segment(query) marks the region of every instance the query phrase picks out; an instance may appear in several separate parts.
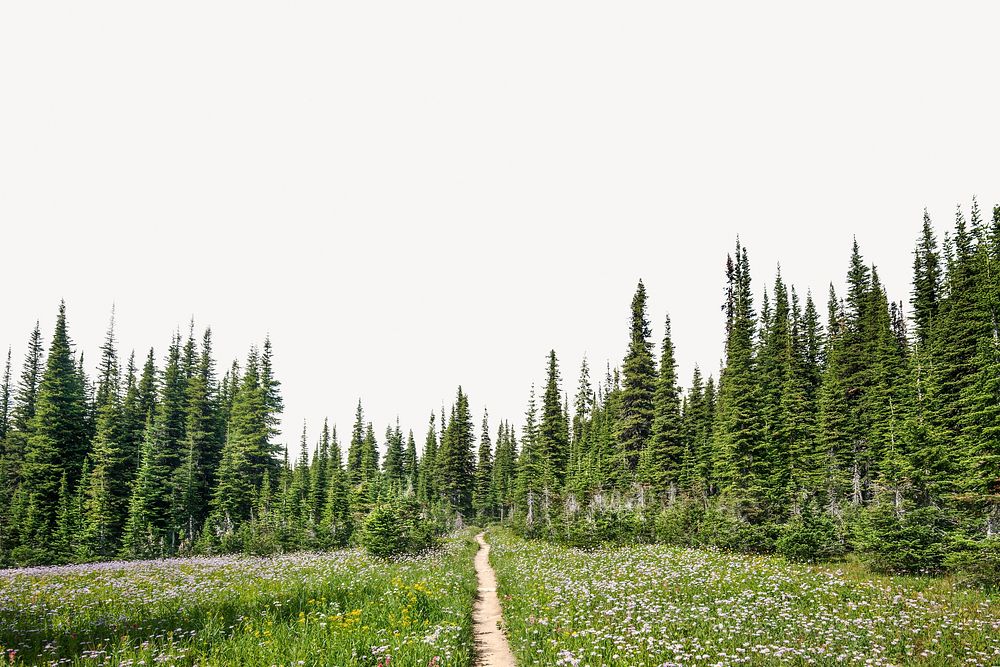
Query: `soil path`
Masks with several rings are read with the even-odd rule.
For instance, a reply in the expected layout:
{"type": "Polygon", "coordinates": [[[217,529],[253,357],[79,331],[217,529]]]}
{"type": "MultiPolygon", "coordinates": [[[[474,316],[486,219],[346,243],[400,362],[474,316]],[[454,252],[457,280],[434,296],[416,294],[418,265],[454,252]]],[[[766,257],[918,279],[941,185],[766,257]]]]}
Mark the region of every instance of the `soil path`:
{"type": "Polygon", "coordinates": [[[475,536],[480,546],[474,560],[478,581],[478,595],[474,606],[473,617],[475,641],[478,659],[476,664],[482,667],[512,667],[516,665],[505,635],[500,627],[502,618],[501,609],[496,591],[497,583],[495,572],[489,563],[490,546],[484,539],[484,532],[475,536]]]}

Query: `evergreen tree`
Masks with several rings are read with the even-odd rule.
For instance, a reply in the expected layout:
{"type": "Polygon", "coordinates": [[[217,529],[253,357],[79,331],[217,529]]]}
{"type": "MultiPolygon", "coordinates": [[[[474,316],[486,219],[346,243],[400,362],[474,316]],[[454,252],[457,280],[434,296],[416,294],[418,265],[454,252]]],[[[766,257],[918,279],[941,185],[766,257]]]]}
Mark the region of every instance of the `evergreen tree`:
{"type": "Polygon", "coordinates": [[[330,441],[330,456],[327,467],[328,475],[326,501],[320,526],[321,542],[329,546],[340,546],[345,545],[353,529],[353,523],[350,510],[347,477],[342,465],[341,452],[334,427],[331,432],[330,441]]]}
{"type": "Polygon", "coordinates": [[[517,477],[516,463],[517,455],[516,442],[513,430],[509,423],[505,422],[499,426],[493,473],[494,497],[497,502],[501,521],[511,514],[514,503],[515,482],[517,477]]]}
{"type": "Polygon", "coordinates": [[[93,463],[89,477],[84,480],[85,494],[83,524],[85,549],[93,556],[110,557],[116,554],[126,515],[130,493],[129,480],[125,470],[132,454],[124,448],[125,427],[123,407],[120,392],[120,373],[114,331],[114,313],[103,346],[96,397],[97,405],[97,427],[92,454],[93,463]]]}
{"type": "Polygon", "coordinates": [[[22,470],[26,514],[20,534],[40,552],[44,553],[52,548],[59,503],[60,485],[65,473],[68,489],[73,489],[78,482],[87,446],[85,418],[86,398],[74,363],[70,339],[67,332],[65,305],[61,302],[54,335],[46,362],[46,368],[39,385],[33,415],[28,426],[27,450],[22,470]]]}
{"type": "Polygon", "coordinates": [[[620,400],[620,405],[615,434],[628,470],[635,471],[641,453],[645,448],[651,436],[654,413],[653,398],[656,381],[656,371],[652,352],[651,331],[646,315],[646,292],[643,283],[639,281],[631,306],[630,341],[623,367],[624,380],[620,400]]]}
{"type": "Polygon", "coordinates": [[[517,470],[517,476],[515,496],[517,505],[528,517],[532,516],[532,507],[535,495],[541,492],[544,487],[544,460],[541,453],[538,441],[539,437],[539,430],[537,422],[537,408],[534,385],[532,384],[521,439],[521,450],[516,464],[517,470]]]}
{"type": "Polygon", "coordinates": [[[0,387],[0,459],[4,454],[4,445],[10,425],[11,411],[11,389],[10,385],[11,377],[11,350],[9,346],[3,375],[2,384],[0,387]]]}
{"type": "Polygon", "coordinates": [[[477,464],[475,468],[475,474],[472,501],[472,505],[478,521],[489,521],[494,517],[496,508],[496,498],[493,480],[494,476],[492,446],[488,422],[488,412],[484,409],[482,428],[477,464]]]}
{"type": "Polygon", "coordinates": [[[384,471],[387,483],[398,495],[404,488],[404,476],[403,461],[404,457],[403,440],[398,417],[397,418],[395,430],[387,426],[386,435],[386,455],[384,461],[384,471]]]}
{"type": "Polygon", "coordinates": [[[913,290],[911,294],[911,303],[913,307],[913,316],[917,344],[923,346],[928,344],[937,318],[941,297],[942,281],[939,252],[928,212],[925,208],[921,233],[914,252],[913,276],[913,290]]]}
{"type": "Polygon", "coordinates": [[[412,429],[409,430],[403,460],[404,491],[408,495],[415,494],[418,484],[418,460],[415,440],[412,429]]]}
{"type": "Polygon", "coordinates": [[[658,376],[654,396],[654,416],[651,439],[643,454],[641,476],[644,483],[648,484],[661,499],[673,499],[676,495],[680,481],[684,450],[680,393],[677,383],[675,355],[671,335],[671,325],[669,315],[665,321],[664,335],[658,376]]]}
{"type": "Polygon", "coordinates": [[[40,384],[42,379],[44,363],[44,351],[39,324],[37,321],[29,339],[28,350],[25,357],[12,411],[13,420],[12,429],[25,434],[29,431],[31,421],[35,414],[36,402],[40,384]]]}
{"type": "MultiPolygon", "coordinates": [[[[310,493],[309,508],[310,518],[312,522],[319,524],[323,517],[331,474],[329,469],[331,464],[330,441],[330,432],[327,420],[325,418],[320,438],[310,469],[310,493]]],[[[339,451],[337,457],[339,462],[339,451]]]]}
{"type": "Polygon", "coordinates": [[[122,542],[122,556],[138,558],[162,556],[169,552],[170,541],[170,520],[171,498],[170,480],[172,471],[169,464],[171,456],[164,446],[167,440],[166,428],[163,422],[150,415],[145,431],[142,458],[130,500],[128,517],[122,542]]]}
{"type": "Polygon", "coordinates": [[[745,520],[758,521],[766,517],[766,460],[760,404],[760,388],[755,375],[755,360],[753,354],[754,318],[747,251],[737,242],[736,261],[730,259],[727,264],[727,279],[728,283],[726,311],[729,316],[727,324],[726,365],[721,375],[714,433],[714,471],[721,491],[745,520]]]}
{"type": "Polygon", "coordinates": [[[270,411],[279,403],[273,397],[269,399],[260,374],[260,361],[256,350],[251,350],[242,379],[233,398],[226,438],[219,470],[217,483],[213,493],[213,501],[216,517],[232,522],[238,522],[248,518],[254,503],[252,490],[259,488],[265,471],[274,472],[280,466],[276,456],[279,450],[270,440],[276,418],[270,411]]]}
{"type": "Polygon", "coordinates": [[[474,440],[472,418],[469,409],[468,397],[459,386],[451,417],[443,436],[438,456],[440,464],[439,481],[442,494],[452,508],[462,515],[470,515],[472,508],[472,498],[475,462],[473,447],[474,440]]]}
{"type": "Polygon", "coordinates": [[[429,424],[422,455],[419,462],[418,496],[421,500],[431,503],[437,501],[439,497],[437,479],[437,462],[438,446],[435,413],[431,411],[429,424]]]}
{"type": "Polygon", "coordinates": [[[364,445],[364,414],[360,398],[356,410],[356,414],[347,456],[347,470],[349,481],[352,486],[359,484],[362,479],[362,464],[364,445]]]}
{"type": "Polygon", "coordinates": [[[548,357],[547,377],[543,399],[541,421],[538,431],[538,449],[541,460],[544,487],[554,491],[560,489],[565,479],[569,455],[566,417],[561,404],[559,383],[560,377],[555,351],[551,350],[548,357]]]}

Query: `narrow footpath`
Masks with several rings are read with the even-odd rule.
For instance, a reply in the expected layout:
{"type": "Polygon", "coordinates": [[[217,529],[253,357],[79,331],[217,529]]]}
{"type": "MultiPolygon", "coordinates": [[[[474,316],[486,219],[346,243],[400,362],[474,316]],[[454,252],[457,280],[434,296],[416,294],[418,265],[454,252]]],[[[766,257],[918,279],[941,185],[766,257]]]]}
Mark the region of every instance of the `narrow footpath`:
{"type": "Polygon", "coordinates": [[[495,572],[489,563],[490,546],[484,539],[484,532],[475,536],[480,546],[474,561],[478,582],[478,595],[474,605],[473,616],[475,642],[478,659],[476,664],[482,667],[512,667],[516,665],[507,640],[500,626],[502,618],[501,609],[496,591],[497,583],[495,572]]]}

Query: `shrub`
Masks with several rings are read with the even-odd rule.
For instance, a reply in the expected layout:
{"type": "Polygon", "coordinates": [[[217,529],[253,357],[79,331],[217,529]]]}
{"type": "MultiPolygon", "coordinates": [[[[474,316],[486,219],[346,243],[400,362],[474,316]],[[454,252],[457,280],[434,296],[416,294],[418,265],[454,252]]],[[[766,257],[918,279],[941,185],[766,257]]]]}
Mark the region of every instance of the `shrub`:
{"type": "Polygon", "coordinates": [[[681,546],[690,546],[696,542],[705,516],[705,510],[702,504],[692,500],[682,499],[664,509],[656,515],[653,521],[653,537],[656,542],[681,546]]]}
{"type": "Polygon", "coordinates": [[[361,535],[361,544],[369,553],[377,557],[386,558],[404,552],[403,524],[398,511],[393,505],[384,504],[376,506],[366,518],[361,535]]]}
{"type": "Polygon", "coordinates": [[[731,508],[720,505],[709,509],[705,514],[697,540],[699,545],[708,545],[735,552],[766,554],[773,553],[779,532],[778,525],[771,523],[750,523],[744,520],[731,508]]]}
{"type": "Polygon", "coordinates": [[[980,541],[962,540],[960,544],[955,545],[954,551],[947,556],[944,561],[945,566],[954,573],[960,585],[971,587],[981,588],[992,591],[1000,590],[1000,537],[993,536],[980,541]]]}
{"type": "Polygon", "coordinates": [[[941,571],[945,553],[946,517],[942,510],[933,506],[915,507],[908,503],[898,510],[893,503],[884,500],[877,503],[863,514],[858,520],[856,541],[861,558],[871,570],[877,572],[901,574],[935,573],[941,571]]]}
{"type": "Polygon", "coordinates": [[[817,562],[839,557],[844,554],[844,548],[839,538],[836,523],[825,513],[814,509],[811,502],[806,502],[802,508],[800,513],[785,525],[775,544],[776,551],[790,561],[799,562],[817,562]]]}
{"type": "Polygon", "coordinates": [[[414,501],[404,500],[397,503],[380,504],[375,507],[364,522],[360,537],[360,543],[369,553],[377,557],[386,558],[399,554],[419,552],[437,545],[437,528],[435,523],[422,517],[420,506],[414,501]]]}

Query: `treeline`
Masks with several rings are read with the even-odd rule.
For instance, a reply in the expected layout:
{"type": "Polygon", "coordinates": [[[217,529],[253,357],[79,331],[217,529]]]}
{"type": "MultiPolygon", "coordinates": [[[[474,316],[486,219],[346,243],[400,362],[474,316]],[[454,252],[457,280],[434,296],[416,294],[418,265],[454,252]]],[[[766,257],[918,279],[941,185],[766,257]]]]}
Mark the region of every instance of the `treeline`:
{"type": "Polygon", "coordinates": [[[486,412],[477,430],[466,393],[460,387],[449,411],[432,412],[419,450],[412,430],[389,426],[380,442],[359,401],[345,456],[334,425],[310,441],[305,429],[294,463],[275,440],[282,404],[269,341],[218,379],[208,330],[201,340],[175,335],[160,369],[151,350],[140,370],[132,356],[121,370],[112,323],[93,382],[69,342],[63,306],[46,356],[36,327],[17,383],[11,377],[9,354],[0,400],[0,556],[4,563],[31,563],[224,551],[268,551],[339,546],[357,541],[366,516],[383,531],[393,517],[409,525],[392,540],[422,544],[426,526],[413,526],[414,514],[441,530],[456,520],[509,523],[525,534],[585,545],[608,540],[654,540],[781,554],[804,561],[857,552],[876,570],[929,571],[1000,562],[1000,311],[1000,206],[986,222],[974,201],[968,219],[961,211],[940,244],[926,212],[913,254],[913,283],[908,305],[890,298],[875,267],[866,262],[856,242],[847,264],[846,291],[840,296],[831,284],[823,313],[813,296],[786,284],[779,272],[756,307],[748,250],[739,243],[725,265],[722,304],[726,361],[716,373],[696,369],[686,389],[677,377],[669,317],[655,346],[641,281],[632,300],[625,360],[595,378],[583,359],[571,402],[555,351],[549,352],[541,395],[532,387],[521,429],[503,420],[492,430],[486,412]]]}
{"type": "Polygon", "coordinates": [[[823,317],[812,296],[787,285],[779,273],[755,308],[748,251],[738,243],[725,266],[724,320],[725,362],[716,380],[696,368],[687,391],[679,386],[668,317],[657,361],[641,281],[632,302],[629,346],[622,367],[607,371],[594,390],[587,362],[582,363],[572,414],[565,402],[556,357],[552,352],[540,409],[532,389],[512,489],[504,472],[486,511],[489,516],[509,516],[525,532],[583,544],[599,539],[649,539],[762,552],[780,551],[796,559],[811,560],[857,550],[875,569],[896,571],[939,570],[949,564],[969,563],[986,548],[1000,554],[993,537],[1000,528],[1000,348],[997,341],[1000,304],[1000,206],[987,223],[974,201],[968,220],[959,208],[954,227],[940,246],[926,212],[914,252],[911,308],[890,299],[874,265],[866,264],[856,241],[847,266],[847,291],[839,296],[831,283],[823,317]]]}
{"type": "Polygon", "coordinates": [[[234,361],[219,379],[213,354],[211,329],[196,341],[193,324],[187,339],[174,335],[161,368],[151,348],[140,369],[133,353],[121,368],[112,318],[94,380],[86,373],[83,354],[75,351],[68,332],[65,304],[61,304],[48,352],[36,323],[18,380],[13,378],[9,351],[0,392],[0,565],[42,564],[224,552],[265,553],[307,548],[328,548],[349,544],[373,506],[410,498],[407,509],[423,518],[419,531],[450,526],[453,507],[471,512],[473,432],[467,397],[460,388],[449,420],[442,416],[438,435],[433,414],[425,443],[426,464],[419,467],[413,433],[405,439],[398,424],[386,431],[382,458],[371,422],[366,422],[360,401],[344,460],[336,429],[324,423],[317,441],[309,445],[304,426],[300,451],[292,462],[287,449],[276,443],[282,400],[269,339],[250,351],[242,365],[234,361]],[[428,502],[414,504],[418,489],[421,499],[437,498],[434,513],[428,502]]]}

